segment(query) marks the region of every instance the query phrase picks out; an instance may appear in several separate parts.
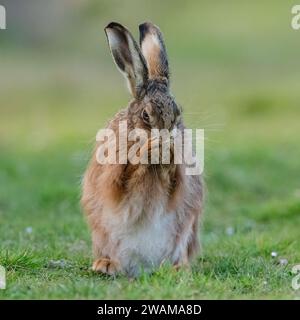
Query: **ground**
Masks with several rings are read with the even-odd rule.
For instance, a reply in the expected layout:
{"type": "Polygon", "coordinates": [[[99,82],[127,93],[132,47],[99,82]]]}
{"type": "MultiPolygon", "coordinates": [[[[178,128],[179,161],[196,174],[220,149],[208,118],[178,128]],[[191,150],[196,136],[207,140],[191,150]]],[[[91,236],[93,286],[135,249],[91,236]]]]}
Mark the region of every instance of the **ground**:
{"type": "MultiPolygon", "coordinates": [[[[292,289],[292,267],[300,262],[300,194],[299,165],[300,108],[299,71],[295,66],[299,61],[297,36],[280,19],[282,10],[291,10],[280,4],[266,24],[258,2],[239,29],[234,23],[221,29],[211,26],[209,17],[214,17],[215,9],[208,5],[200,33],[189,27],[200,9],[185,11],[185,29],[178,29],[175,35],[172,29],[176,19],[166,28],[173,79],[172,88],[177,100],[183,105],[185,121],[188,127],[205,129],[205,168],[206,200],[204,218],[199,232],[203,250],[194,260],[191,271],[173,271],[171,267],[165,266],[152,275],[143,275],[134,281],[123,277],[112,278],[95,274],[91,270],[92,257],[89,231],[79,205],[81,177],[89,159],[96,133],[119,108],[126,106],[128,99],[121,77],[116,71],[103,38],[103,47],[97,49],[103,55],[89,54],[88,50],[71,57],[35,50],[18,54],[15,49],[1,52],[0,107],[0,262],[7,270],[7,290],[0,290],[0,299],[80,298],[111,299],[203,299],[245,298],[258,299],[299,299],[300,292],[292,289]],[[255,13],[256,23],[252,24],[251,15],[255,13]]],[[[233,19],[240,16],[226,10],[222,13],[233,19]]]]}

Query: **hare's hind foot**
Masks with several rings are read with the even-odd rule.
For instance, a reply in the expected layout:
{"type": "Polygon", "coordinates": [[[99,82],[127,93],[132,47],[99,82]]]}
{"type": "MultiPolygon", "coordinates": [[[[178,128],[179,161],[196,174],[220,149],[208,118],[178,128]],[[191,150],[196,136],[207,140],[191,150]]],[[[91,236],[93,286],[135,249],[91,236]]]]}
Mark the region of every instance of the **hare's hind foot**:
{"type": "Polygon", "coordinates": [[[188,257],[188,253],[186,252],[184,252],[180,258],[180,259],[173,263],[173,269],[177,271],[181,270],[190,271],[191,269],[190,263],[188,257]]]}
{"type": "Polygon", "coordinates": [[[187,271],[191,271],[191,267],[189,263],[176,263],[174,264],[173,265],[173,269],[176,271],[182,270],[187,271]]]}
{"type": "Polygon", "coordinates": [[[92,266],[92,270],[96,272],[106,274],[112,276],[116,275],[120,270],[120,266],[119,263],[108,258],[100,258],[96,260],[95,260],[92,266]]]}

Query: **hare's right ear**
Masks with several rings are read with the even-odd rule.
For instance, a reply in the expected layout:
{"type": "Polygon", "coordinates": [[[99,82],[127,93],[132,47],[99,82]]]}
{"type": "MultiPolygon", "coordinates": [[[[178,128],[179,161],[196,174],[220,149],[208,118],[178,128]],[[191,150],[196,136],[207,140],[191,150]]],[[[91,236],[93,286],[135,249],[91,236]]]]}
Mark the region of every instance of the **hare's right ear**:
{"type": "Polygon", "coordinates": [[[149,79],[159,79],[164,81],[169,85],[169,70],[168,59],[166,50],[162,34],[160,30],[157,26],[150,22],[145,22],[139,26],[140,34],[140,45],[147,64],[149,75],[149,79]]]}
{"type": "Polygon", "coordinates": [[[107,25],[105,29],[110,49],[115,62],[118,68],[125,77],[127,81],[129,89],[131,93],[134,97],[138,99],[142,98],[145,92],[145,88],[147,83],[148,76],[148,72],[146,63],[144,57],[141,52],[136,42],[133,37],[127,29],[119,23],[112,22],[107,25]]]}

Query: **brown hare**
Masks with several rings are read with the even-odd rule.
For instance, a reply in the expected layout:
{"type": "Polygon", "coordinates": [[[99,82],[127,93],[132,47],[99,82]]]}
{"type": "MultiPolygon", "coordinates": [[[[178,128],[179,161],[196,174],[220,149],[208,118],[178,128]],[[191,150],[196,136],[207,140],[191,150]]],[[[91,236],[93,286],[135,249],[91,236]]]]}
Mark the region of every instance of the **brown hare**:
{"type": "MultiPolygon", "coordinates": [[[[96,158],[97,143],[95,151],[83,179],[82,203],[92,234],[94,258],[93,271],[111,275],[121,273],[131,276],[136,276],[143,270],[150,272],[166,261],[177,267],[186,266],[199,247],[198,238],[198,222],[202,212],[203,196],[202,180],[200,175],[185,175],[185,164],[160,164],[119,164],[100,164],[96,158]]],[[[111,53],[118,68],[125,77],[133,99],[126,108],[115,115],[108,125],[118,135],[120,121],[127,121],[128,129],[140,128],[150,133],[151,129],[184,130],[181,109],[176,103],[169,90],[169,66],[164,41],[159,28],[151,23],[140,24],[140,47],[129,32],[122,24],[111,22],[105,29],[111,53]]],[[[145,148],[151,148],[150,137],[145,148]]]]}

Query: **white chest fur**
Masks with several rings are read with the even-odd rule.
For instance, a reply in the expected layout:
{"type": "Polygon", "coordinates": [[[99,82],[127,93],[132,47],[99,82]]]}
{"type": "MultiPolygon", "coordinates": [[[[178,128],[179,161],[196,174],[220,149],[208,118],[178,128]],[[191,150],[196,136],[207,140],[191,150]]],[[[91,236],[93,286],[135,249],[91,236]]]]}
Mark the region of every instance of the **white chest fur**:
{"type": "MultiPolygon", "coordinates": [[[[136,274],[142,269],[148,270],[158,266],[164,261],[170,259],[174,248],[176,234],[175,217],[175,213],[166,213],[163,205],[157,204],[152,210],[154,212],[140,213],[145,215],[145,218],[139,223],[129,224],[126,218],[128,212],[122,212],[121,219],[118,221],[114,220],[114,231],[110,235],[113,242],[118,243],[117,256],[123,267],[129,274],[136,274]]],[[[135,210],[143,210],[143,206],[135,206],[135,210]]]]}

